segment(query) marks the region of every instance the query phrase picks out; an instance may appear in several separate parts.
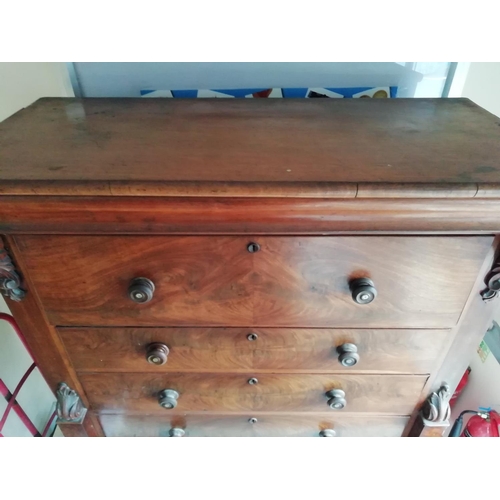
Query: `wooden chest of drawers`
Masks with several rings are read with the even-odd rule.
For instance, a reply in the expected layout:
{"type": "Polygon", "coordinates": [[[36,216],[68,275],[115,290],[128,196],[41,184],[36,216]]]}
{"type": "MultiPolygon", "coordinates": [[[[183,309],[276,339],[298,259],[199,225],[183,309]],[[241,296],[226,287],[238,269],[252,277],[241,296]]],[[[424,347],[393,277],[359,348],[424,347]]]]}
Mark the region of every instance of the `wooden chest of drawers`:
{"type": "Polygon", "coordinates": [[[500,162],[499,119],[466,100],[181,100],[43,99],[0,124],[0,232],[4,235],[0,257],[0,284],[46,378],[58,397],[59,424],[67,436],[388,436],[442,435],[446,431],[449,399],[492,316],[500,284],[500,266],[497,255],[500,227],[500,162]]]}

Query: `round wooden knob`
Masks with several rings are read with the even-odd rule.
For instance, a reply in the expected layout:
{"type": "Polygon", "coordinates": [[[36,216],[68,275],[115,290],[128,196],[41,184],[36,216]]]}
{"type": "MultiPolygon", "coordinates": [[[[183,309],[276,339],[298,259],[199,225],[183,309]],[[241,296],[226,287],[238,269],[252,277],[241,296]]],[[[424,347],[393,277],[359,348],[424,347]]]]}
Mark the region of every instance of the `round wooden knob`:
{"type": "Polygon", "coordinates": [[[171,437],[181,437],[185,436],[185,430],[181,428],[172,428],[171,430],[170,428],[169,435],[171,437]]]}
{"type": "Polygon", "coordinates": [[[165,389],[160,392],[158,396],[158,401],[159,405],[165,409],[174,409],[177,405],[177,401],[179,397],[179,393],[177,391],[170,389],[165,389]]]}
{"type": "Polygon", "coordinates": [[[163,365],[167,362],[169,351],[168,347],[162,343],[153,343],[147,346],[146,358],[149,364],[153,364],[158,366],[163,365]]]}
{"type": "Polygon", "coordinates": [[[352,293],[352,297],[355,302],[362,305],[371,303],[375,299],[377,295],[377,291],[373,282],[373,281],[367,278],[362,278],[354,280],[350,283],[350,288],[352,293]]]}
{"type": "Polygon", "coordinates": [[[142,304],[149,301],[153,298],[153,294],[155,290],[155,285],[152,281],[147,278],[134,278],[130,283],[128,290],[128,296],[135,302],[142,304]]]}
{"type": "Polygon", "coordinates": [[[351,367],[357,364],[360,358],[358,353],[357,345],[350,343],[345,343],[338,347],[339,356],[338,359],[341,364],[346,367],[351,367]]]}
{"type": "Polygon", "coordinates": [[[336,410],[340,410],[344,409],[346,405],[345,392],[340,389],[333,389],[335,390],[328,391],[325,395],[329,398],[328,405],[331,409],[336,410]]]}
{"type": "Polygon", "coordinates": [[[335,437],[336,435],[336,431],[332,429],[324,429],[319,432],[319,436],[322,437],[335,437]]]}

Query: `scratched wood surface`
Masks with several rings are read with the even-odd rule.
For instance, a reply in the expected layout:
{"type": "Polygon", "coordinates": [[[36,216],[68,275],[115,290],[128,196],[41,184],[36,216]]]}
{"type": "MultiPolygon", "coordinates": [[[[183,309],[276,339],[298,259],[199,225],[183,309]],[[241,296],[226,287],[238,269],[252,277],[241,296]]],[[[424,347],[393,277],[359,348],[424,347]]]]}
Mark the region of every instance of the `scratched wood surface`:
{"type": "Polygon", "coordinates": [[[270,182],[280,184],[292,182],[459,183],[500,182],[500,134],[499,119],[466,99],[105,99],[45,98],[17,113],[0,124],[0,180],[31,184],[36,191],[38,181],[126,181],[130,184],[142,181],[193,181],[195,190],[204,182],[270,182]]]}

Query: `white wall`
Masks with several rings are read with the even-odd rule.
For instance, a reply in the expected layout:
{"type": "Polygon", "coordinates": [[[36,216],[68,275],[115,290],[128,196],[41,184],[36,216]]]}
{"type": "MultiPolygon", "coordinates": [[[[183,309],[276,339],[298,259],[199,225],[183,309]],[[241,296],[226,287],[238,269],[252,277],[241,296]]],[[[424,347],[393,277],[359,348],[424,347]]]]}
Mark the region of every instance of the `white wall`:
{"type": "MultiPolygon", "coordinates": [[[[69,97],[74,95],[70,83],[69,77],[64,63],[0,63],[0,122],[6,118],[41,97],[69,97]]],[[[12,393],[19,381],[33,361],[14,331],[7,323],[0,321],[0,377],[12,393]]],[[[53,410],[55,402],[54,396],[37,368],[31,374],[18,395],[17,400],[37,429],[42,432],[47,421],[53,410]]],[[[30,436],[26,428],[15,412],[11,411],[2,431],[4,436],[30,436]]],[[[0,312],[9,312],[7,305],[0,295],[0,312]]],[[[0,418],[7,404],[4,398],[0,394],[0,418]]]]}
{"type": "Polygon", "coordinates": [[[21,109],[29,105],[40,97],[65,97],[74,96],[65,63],[49,62],[43,63],[2,63],[0,65],[0,122],[6,118],[21,109]]]}
{"type": "Polygon", "coordinates": [[[461,95],[469,98],[482,107],[494,114],[500,117],[500,62],[496,63],[470,63],[462,91],[461,95]]]}

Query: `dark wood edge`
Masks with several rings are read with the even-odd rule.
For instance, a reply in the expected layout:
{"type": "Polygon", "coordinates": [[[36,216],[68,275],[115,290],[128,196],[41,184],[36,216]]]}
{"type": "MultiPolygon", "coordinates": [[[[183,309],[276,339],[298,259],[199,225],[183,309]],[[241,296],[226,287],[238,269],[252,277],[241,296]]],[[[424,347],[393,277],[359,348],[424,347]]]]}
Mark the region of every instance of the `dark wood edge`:
{"type": "Polygon", "coordinates": [[[141,410],[127,410],[125,413],[117,411],[103,411],[95,410],[89,413],[97,417],[110,415],[151,417],[156,418],[163,415],[167,418],[169,417],[190,416],[207,416],[211,417],[216,416],[239,417],[249,415],[274,416],[286,418],[294,416],[311,417],[323,416],[338,419],[371,418],[389,419],[394,418],[409,419],[410,415],[391,412],[363,412],[365,411],[350,412],[343,410],[338,412],[334,411],[267,411],[251,410],[247,411],[241,410],[230,411],[208,410],[198,411],[164,410],[160,408],[147,413],[141,410]]]}
{"type": "MultiPolygon", "coordinates": [[[[85,406],[89,409],[89,402],[74,370],[70,363],[64,346],[55,328],[51,326],[42,308],[34,286],[23,263],[22,255],[13,237],[9,236],[2,236],[5,246],[13,257],[21,271],[25,288],[27,293],[23,300],[18,302],[8,300],[8,305],[18,324],[28,345],[36,357],[35,361],[51,390],[55,393],[60,382],[65,382],[72,388],[77,391],[85,406]]],[[[102,430],[97,420],[93,417],[87,415],[81,424],[62,424],[61,431],[72,425],[71,433],[75,432],[89,436],[103,436],[102,430]],[[74,427],[82,427],[76,431],[74,427]]]]}
{"type": "Polygon", "coordinates": [[[479,188],[478,184],[471,183],[469,184],[419,184],[415,183],[405,184],[392,184],[358,183],[356,198],[371,198],[394,199],[402,198],[407,199],[430,199],[453,198],[475,198],[479,188]]]}
{"type": "Polygon", "coordinates": [[[418,404],[405,430],[404,435],[411,437],[444,435],[448,427],[425,427],[419,413],[421,406],[425,400],[433,391],[437,391],[443,384],[447,384],[453,394],[468,366],[471,358],[491,324],[495,311],[499,304],[499,298],[489,302],[484,302],[480,294],[485,287],[485,278],[491,269],[492,265],[498,257],[500,249],[500,236],[497,236],[483,264],[470,294],[451,340],[449,348],[438,362],[439,367],[428,379],[421,394],[418,404]]]}
{"type": "Polygon", "coordinates": [[[163,413],[151,413],[146,415],[142,412],[112,413],[100,413],[96,412],[92,413],[92,417],[98,420],[101,417],[108,417],[137,418],[154,421],[163,421],[166,426],[175,426],[186,427],[190,418],[204,417],[211,418],[222,418],[243,419],[247,420],[251,417],[264,418],[273,418],[284,419],[285,423],[290,418],[302,418],[312,421],[317,420],[319,425],[318,431],[325,422],[335,422],[341,424],[346,421],[359,421],[360,424],[367,421],[380,423],[387,422],[393,423],[398,421],[402,424],[408,421],[409,415],[384,414],[372,413],[361,413],[317,412],[288,412],[284,414],[283,412],[246,412],[242,411],[234,412],[221,411],[213,412],[190,412],[172,413],[166,411],[163,413]]]}
{"type": "Polygon", "coordinates": [[[76,424],[61,423],[57,424],[65,437],[89,437],[84,426],[76,424]]]}
{"type": "Polygon", "coordinates": [[[190,369],[177,369],[173,370],[165,369],[161,371],[157,371],[133,370],[125,368],[108,368],[105,366],[101,368],[81,369],[76,370],[79,375],[96,374],[128,374],[133,373],[150,375],[156,373],[160,375],[185,374],[210,374],[243,375],[247,374],[276,375],[335,375],[339,376],[350,375],[366,375],[409,376],[425,376],[429,373],[422,371],[386,370],[375,370],[333,369],[329,370],[321,369],[275,369],[271,368],[267,369],[233,369],[229,370],[219,369],[198,369],[194,368],[190,369]]]}
{"type": "Polygon", "coordinates": [[[97,197],[27,196],[0,196],[0,233],[9,234],[189,234],[293,234],[300,235],[351,234],[378,234],[385,233],[408,234],[418,233],[437,234],[492,234],[500,232],[500,200],[494,199],[360,199],[240,198],[97,197]]]}
{"type": "Polygon", "coordinates": [[[94,414],[88,411],[83,424],[61,423],[57,424],[60,429],[65,437],[104,437],[104,433],[100,424],[98,417],[94,414]]]}
{"type": "Polygon", "coordinates": [[[161,197],[188,197],[233,198],[238,197],[261,198],[324,198],[328,199],[361,198],[382,198],[386,199],[401,198],[419,199],[460,198],[500,198],[500,184],[454,183],[380,183],[292,182],[288,183],[258,182],[205,182],[123,181],[50,181],[24,180],[22,181],[0,181],[0,196],[92,196],[161,197]]]}
{"type": "MultiPolygon", "coordinates": [[[[413,435],[410,437],[444,437],[449,427],[445,426],[441,427],[441,426],[434,427],[424,426],[422,423],[418,429],[418,434],[413,435]]],[[[415,431],[417,431],[417,427],[414,427],[415,431]]],[[[419,420],[421,424],[421,422],[423,421],[419,420]]]]}

